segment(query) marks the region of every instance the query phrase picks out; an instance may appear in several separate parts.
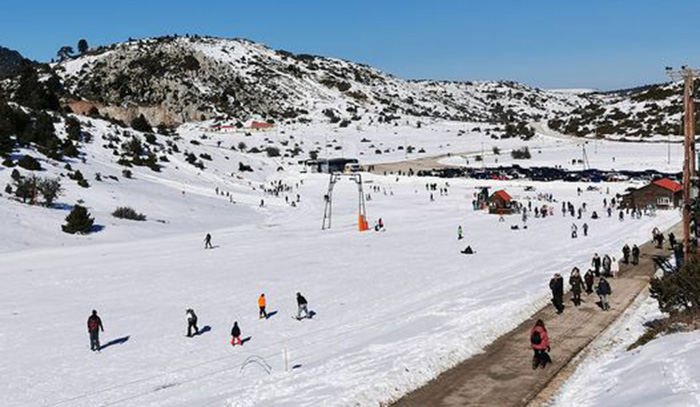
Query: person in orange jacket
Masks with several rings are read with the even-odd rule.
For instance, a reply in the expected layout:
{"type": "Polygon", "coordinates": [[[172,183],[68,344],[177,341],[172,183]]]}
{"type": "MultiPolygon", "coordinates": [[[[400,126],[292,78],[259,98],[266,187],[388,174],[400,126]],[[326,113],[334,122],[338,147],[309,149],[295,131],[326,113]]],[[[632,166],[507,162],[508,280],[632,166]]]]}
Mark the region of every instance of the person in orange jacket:
{"type": "Polygon", "coordinates": [[[258,299],[259,313],[259,318],[262,319],[267,319],[268,315],[266,311],[266,300],[265,295],[263,292],[258,299]]]}

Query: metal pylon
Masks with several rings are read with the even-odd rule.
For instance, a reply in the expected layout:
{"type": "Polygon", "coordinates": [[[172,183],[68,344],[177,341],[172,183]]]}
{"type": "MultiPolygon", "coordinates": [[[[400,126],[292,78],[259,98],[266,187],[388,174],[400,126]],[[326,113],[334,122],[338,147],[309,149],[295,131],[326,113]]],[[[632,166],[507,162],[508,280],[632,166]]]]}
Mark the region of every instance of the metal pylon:
{"type": "Polygon", "coordinates": [[[325,202],[324,209],[324,215],[322,225],[322,230],[330,229],[332,224],[332,208],[333,192],[335,184],[343,177],[347,177],[355,182],[358,188],[358,214],[361,219],[366,220],[366,209],[362,178],[361,174],[357,173],[351,173],[347,174],[343,173],[332,173],[330,175],[328,189],[326,194],[324,197],[325,202]]]}

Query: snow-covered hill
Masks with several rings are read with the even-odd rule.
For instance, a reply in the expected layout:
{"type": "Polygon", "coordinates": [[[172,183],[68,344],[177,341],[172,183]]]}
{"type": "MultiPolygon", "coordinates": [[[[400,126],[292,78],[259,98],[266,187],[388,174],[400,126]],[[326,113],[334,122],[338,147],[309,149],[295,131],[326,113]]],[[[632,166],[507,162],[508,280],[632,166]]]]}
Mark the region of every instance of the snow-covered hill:
{"type": "Polygon", "coordinates": [[[242,121],[258,118],[290,123],[327,122],[343,126],[351,122],[371,123],[384,122],[410,117],[415,120],[438,118],[466,121],[528,121],[533,118],[549,118],[588,104],[588,98],[576,94],[555,92],[532,88],[512,82],[450,82],[401,80],[371,67],[338,59],[273,50],[263,45],[246,40],[197,37],[163,37],[116,44],[94,50],[84,56],[57,64],[54,68],[74,95],[94,106],[103,114],[128,122],[143,113],[154,126],[161,123],[170,125],[219,117],[226,117],[242,121]]]}

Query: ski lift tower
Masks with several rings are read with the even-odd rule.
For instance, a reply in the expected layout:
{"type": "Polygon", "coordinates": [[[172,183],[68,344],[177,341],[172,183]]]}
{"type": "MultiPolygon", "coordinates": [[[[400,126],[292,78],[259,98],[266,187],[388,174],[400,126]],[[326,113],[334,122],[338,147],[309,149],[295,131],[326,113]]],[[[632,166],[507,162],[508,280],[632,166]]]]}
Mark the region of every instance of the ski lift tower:
{"type": "Polygon", "coordinates": [[[334,172],[330,174],[329,184],[327,193],[324,197],[325,204],[324,209],[324,215],[322,225],[322,230],[331,229],[332,213],[333,191],[335,184],[343,178],[348,178],[356,183],[358,191],[358,230],[362,232],[369,229],[366,215],[365,200],[363,189],[362,177],[360,173],[348,173],[334,172]]]}

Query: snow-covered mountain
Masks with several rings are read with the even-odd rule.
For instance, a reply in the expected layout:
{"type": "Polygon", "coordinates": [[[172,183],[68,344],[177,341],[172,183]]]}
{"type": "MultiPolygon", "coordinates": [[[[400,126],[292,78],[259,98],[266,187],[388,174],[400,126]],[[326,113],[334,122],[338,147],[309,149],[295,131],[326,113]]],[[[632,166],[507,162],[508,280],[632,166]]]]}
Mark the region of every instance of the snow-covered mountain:
{"type": "Polygon", "coordinates": [[[153,124],[172,125],[221,117],[244,121],[254,118],[290,123],[325,122],[346,126],[353,121],[368,123],[387,122],[403,117],[422,118],[439,118],[463,121],[526,121],[554,116],[589,104],[588,98],[577,94],[548,91],[529,87],[512,82],[451,82],[402,80],[368,66],[337,59],[270,49],[264,45],[241,39],[224,39],[204,37],[163,37],[122,43],[97,48],[82,56],[56,64],[54,68],[74,97],[85,102],[76,106],[86,112],[94,105],[102,114],[128,122],[142,113],[153,124]]]}
{"type": "Polygon", "coordinates": [[[683,90],[681,82],[647,86],[628,91],[622,91],[596,96],[591,103],[574,110],[566,117],[549,119],[549,127],[570,135],[584,137],[592,137],[596,136],[613,139],[641,139],[652,140],[656,138],[678,135],[682,134],[682,121],[683,109],[682,96],[683,90]]]}

